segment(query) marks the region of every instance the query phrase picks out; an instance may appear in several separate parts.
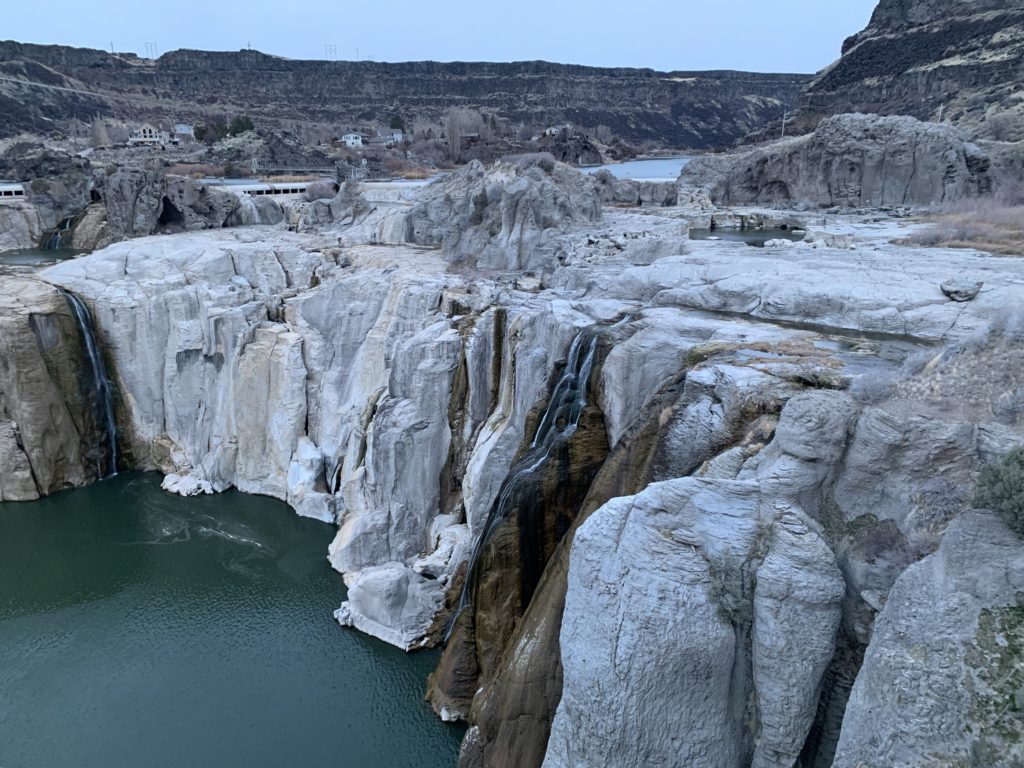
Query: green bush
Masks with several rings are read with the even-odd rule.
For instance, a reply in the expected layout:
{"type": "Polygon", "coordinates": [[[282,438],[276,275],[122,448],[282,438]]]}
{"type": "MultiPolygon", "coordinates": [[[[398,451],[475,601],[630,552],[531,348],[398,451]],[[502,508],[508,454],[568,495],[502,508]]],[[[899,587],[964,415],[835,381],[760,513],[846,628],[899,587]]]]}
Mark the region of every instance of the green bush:
{"type": "Polygon", "coordinates": [[[1001,462],[984,467],[980,473],[973,502],[974,507],[994,510],[1000,514],[1008,525],[1020,536],[1024,538],[1024,448],[1017,448],[1006,454],[1001,462]]]}
{"type": "Polygon", "coordinates": [[[247,131],[254,130],[254,125],[252,120],[247,116],[242,116],[240,117],[236,117],[232,120],[228,129],[229,136],[236,136],[247,131]]]}

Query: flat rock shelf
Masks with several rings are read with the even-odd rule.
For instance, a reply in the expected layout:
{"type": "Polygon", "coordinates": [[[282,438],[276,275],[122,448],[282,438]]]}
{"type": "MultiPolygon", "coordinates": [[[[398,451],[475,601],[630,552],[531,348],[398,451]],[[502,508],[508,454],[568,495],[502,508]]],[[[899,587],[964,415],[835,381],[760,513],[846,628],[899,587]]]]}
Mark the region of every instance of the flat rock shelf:
{"type": "Polygon", "coordinates": [[[375,639],[339,628],[330,615],[346,594],[340,575],[332,571],[322,555],[334,532],[330,526],[297,516],[281,501],[236,493],[186,499],[161,492],[158,475],[129,473],[86,488],[23,504],[0,504],[0,764],[22,768],[84,768],[116,765],[179,766],[183,765],[444,767],[454,765],[463,730],[438,722],[423,699],[426,676],[438,660],[435,653],[406,654],[375,639]]]}

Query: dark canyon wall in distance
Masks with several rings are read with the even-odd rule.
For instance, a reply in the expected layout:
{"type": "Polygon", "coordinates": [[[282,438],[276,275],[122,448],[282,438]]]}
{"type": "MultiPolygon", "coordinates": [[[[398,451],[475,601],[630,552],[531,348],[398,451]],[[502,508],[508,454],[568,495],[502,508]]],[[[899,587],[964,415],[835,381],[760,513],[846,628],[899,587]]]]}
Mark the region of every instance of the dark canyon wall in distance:
{"type": "Polygon", "coordinates": [[[608,126],[615,135],[632,142],[651,141],[668,146],[701,149],[729,146],[746,134],[781,121],[783,111],[794,108],[810,76],[786,74],[757,74],[731,71],[662,73],[647,69],[599,68],[538,62],[482,63],[305,61],[284,59],[249,50],[234,52],[173,51],[153,60],[95,50],[24,44],[0,41],[0,136],[55,127],[68,118],[90,119],[96,115],[201,122],[204,117],[244,112],[263,124],[306,122],[323,125],[386,122],[393,115],[439,121],[449,107],[478,107],[516,122],[540,127],[570,122],[589,128],[608,126]]]}
{"type": "Polygon", "coordinates": [[[801,101],[801,112],[807,117],[821,117],[847,112],[873,112],[892,115],[904,114],[931,121],[952,121],[986,138],[1019,140],[1009,118],[1024,120],[1024,99],[1020,85],[1024,77],[1024,0],[881,0],[867,28],[845,41],[841,59],[815,77],[801,101]]]}

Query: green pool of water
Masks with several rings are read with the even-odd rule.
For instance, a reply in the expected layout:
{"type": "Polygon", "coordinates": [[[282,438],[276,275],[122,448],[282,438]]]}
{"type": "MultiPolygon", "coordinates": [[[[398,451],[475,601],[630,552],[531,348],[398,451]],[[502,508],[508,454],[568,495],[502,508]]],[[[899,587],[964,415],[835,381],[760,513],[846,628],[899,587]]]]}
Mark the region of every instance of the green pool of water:
{"type": "Polygon", "coordinates": [[[38,267],[51,265],[61,261],[76,257],[85,252],[68,249],[57,249],[53,250],[35,249],[24,249],[0,252],[0,266],[31,267],[38,267]]]}
{"type": "Polygon", "coordinates": [[[131,474],[29,504],[0,503],[0,768],[111,768],[121,766],[244,766],[251,767],[350,766],[354,768],[453,767],[462,732],[437,720],[423,700],[426,676],[437,661],[436,653],[408,654],[335,624],[331,614],[344,598],[344,584],[324,558],[334,527],[295,516],[282,502],[234,493],[188,499],[162,493],[158,476],[131,474]]]}

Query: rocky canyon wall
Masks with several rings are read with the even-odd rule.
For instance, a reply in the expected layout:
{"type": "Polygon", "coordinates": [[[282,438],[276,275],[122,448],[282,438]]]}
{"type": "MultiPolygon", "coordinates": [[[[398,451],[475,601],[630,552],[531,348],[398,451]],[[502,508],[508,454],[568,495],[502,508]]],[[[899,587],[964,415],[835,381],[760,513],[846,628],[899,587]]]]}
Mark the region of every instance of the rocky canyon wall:
{"type": "Polygon", "coordinates": [[[79,381],[82,340],[58,285],[88,304],[115,383],[119,447],[126,467],[161,470],[169,491],[200,494],[233,487],[286,500],[296,511],[339,526],[327,556],[349,586],[338,620],[408,650],[448,639],[429,697],[441,716],[468,719],[462,767],[693,764],[720,766],[955,764],[982,750],[1012,757],[1021,723],[1001,705],[1014,699],[998,673],[1017,651],[1021,544],[994,514],[969,508],[976,473],[1024,440],[1021,326],[1006,310],[1018,303],[1024,268],[1014,259],[900,245],[853,218],[843,239],[809,226],[812,241],[758,250],[739,243],[687,240],[688,221],[709,216],[705,207],[601,208],[602,185],[561,166],[503,164],[467,168],[409,200],[360,208],[350,194],[315,232],[246,227],[135,239],[26,277],[2,277],[5,352],[0,375],[0,493],[13,500],[90,482],[87,389],[79,381]],[[952,278],[976,287],[972,299],[942,290],[952,278]],[[538,453],[539,435],[561,436],[538,453]]]}

